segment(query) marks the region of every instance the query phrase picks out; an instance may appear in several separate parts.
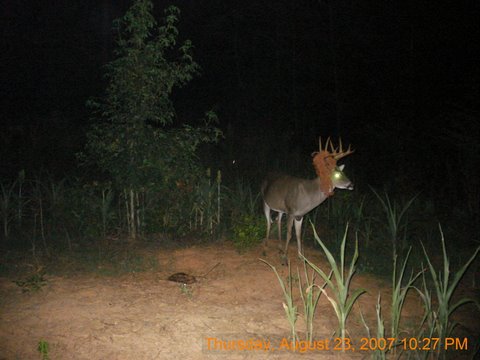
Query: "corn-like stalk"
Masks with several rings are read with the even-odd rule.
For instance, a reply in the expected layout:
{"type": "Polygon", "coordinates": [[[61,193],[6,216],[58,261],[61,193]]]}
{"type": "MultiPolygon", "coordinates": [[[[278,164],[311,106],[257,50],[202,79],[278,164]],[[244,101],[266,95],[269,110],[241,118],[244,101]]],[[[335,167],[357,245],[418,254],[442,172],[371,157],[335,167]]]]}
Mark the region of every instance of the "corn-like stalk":
{"type": "MultiPolygon", "coordinates": [[[[376,339],[385,339],[385,331],[384,322],[383,318],[381,314],[381,297],[379,293],[377,300],[376,308],[377,328],[376,339]]],[[[386,359],[386,354],[388,351],[388,347],[381,351],[380,347],[375,351],[374,356],[375,359],[384,360],[386,359]]]]}
{"type": "Polygon", "coordinates": [[[304,274],[305,280],[305,287],[302,285],[301,278],[298,268],[297,269],[297,273],[299,280],[299,289],[303,304],[304,310],[304,314],[306,330],[306,341],[311,343],[313,339],[313,322],[315,315],[316,310],[321,293],[321,290],[324,289],[327,284],[326,281],[321,287],[315,284],[315,278],[312,269],[312,275],[310,278],[308,274],[306,261],[303,261],[304,274]],[[314,290],[318,287],[317,291],[314,290]]]}
{"type": "MultiPolygon", "coordinates": [[[[372,188],[373,193],[374,193],[380,202],[382,206],[385,213],[388,226],[387,227],[389,234],[390,240],[392,241],[393,251],[393,257],[395,258],[398,252],[397,248],[397,244],[399,239],[399,235],[402,229],[405,230],[408,223],[406,220],[404,223],[403,219],[406,212],[418,195],[414,196],[404,204],[402,208],[399,208],[399,206],[395,201],[392,203],[387,193],[385,193],[385,199],[381,196],[372,188]]],[[[405,244],[405,241],[402,241],[402,248],[405,244]]]]}
{"type": "MultiPolygon", "coordinates": [[[[422,289],[415,287],[422,300],[425,312],[419,327],[418,331],[417,338],[430,338],[430,339],[434,336],[437,320],[436,312],[434,310],[433,312],[431,293],[427,286],[425,276],[425,272],[422,272],[422,289]]],[[[422,356],[417,358],[429,359],[428,358],[433,350],[427,350],[420,352],[422,356]]]]}
{"type": "Polygon", "coordinates": [[[189,203],[189,207],[191,210],[189,215],[190,229],[198,229],[203,232],[213,235],[216,231],[221,221],[221,203],[223,199],[222,188],[222,175],[220,170],[218,170],[214,179],[211,179],[211,171],[208,167],[206,174],[206,178],[202,180],[195,186],[193,196],[189,203]]]}
{"type": "Polygon", "coordinates": [[[112,211],[112,207],[114,196],[113,190],[109,187],[102,189],[102,202],[101,206],[102,226],[102,234],[105,239],[107,232],[108,223],[111,217],[112,211]]]}
{"type": "Polygon", "coordinates": [[[424,253],[433,282],[438,305],[437,310],[433,311],[435,320],[436,334],[442,343],[445,338],[450,336],[457,323],[452,322],[450,318],[453,312],[467,303],[474,303],[480,311],[480,305],[476,300],[468,298],[463,298],[454,304],[451,304],[452,296],[460,281],[469,266],[480,252],[480,247],[478,247],[469,259],[457,272],[453,274],[453,279],[450,279],[450,268],[446,250],[445,242],[443,232],[441,226],[439,225],[440,230],[443,256],[443,271],[437,271],[432,264],[423,244],[422,245],[424,253]]]}
{"type": "MultiPolygon", "coordinates": [[[[378,341],[385,338],[385,331],[384,320],[381,314],[381,296],[379,292],[377,300],[376,309],[377,330],[376,334],[372,337],[369,326],[367,324],[362,312],[360,311],[360,316],[363,323],[367,331],[367,335],[369,339],[375,339],[378,341]]],[[[386,355],[389,350],[388,346],[383,347],[379,345],[372,355],[372,359],[384,360],[386,359],[386,355]]]]}
{"type": "Polygon", "coordinates": [[[18,226],[21,230],[22,226],[23,212],[23,208],[25,204],[23,197],[23,191],[22,193],[23,188],[23,184],[25,181],[25,170],[22,169],[19,173],[18,178],[18,200],[17,204],[18,208],[17,218],[18,226]]]}
{"type": "Polygon", "coordinates": [[[9,236],[10,223],[13,219],[12,213],[13,199],[14,193],[13,191],[15,187],[17,182],[15,181],[9,186],[5,186],[0,183],[0,191],[1,189],[0,198],[0,213],[2,218],[3,234],[5,240],[7,240],[9,236]]]}
{"type": "MultiPolygon", "coordinates": [[[[368,326],[361,310],[360,311],[360,315],[362,322],[365,327],[367,331],[367,337],[370,339],[375,339],[380,342],[382,339],[386,339],[385,335],[385,331],[384,320],[381,313],[381,297],[380,292],[377,299],[376,310],[377,330],[375,335],[372,337],[369,326],[368,326]]],[[[389,343],[387,346],[386,342],[384,347],[379,342],[379,345],[372,355],[372,359],[385,360],[386,356],[389,350],[389,343]]]]}
{"type": "Polygon", "coordinates": [[[139,192],[131,188],[129,189],[124,189],[123,195],[124,193],[125,212],[127,224],[128,231],[131,241],[135,242],[139,233],[140,235],[142,221],[141,220],[141,208],[140,203],[139,192]]]}
{"type": "Polygon", "coordinates": [[[222,179],[221,170],[218,170],[217,173],[216,181],[217,185],[217,226],[220,225],[221,217],[221,185],[222,179]]]}
{"type": "Polygon", "coordinates": [[[33,197],[35,201],[34,204],[35,208],[33,209],[35,219],[38,215],[38,219],[40,228],[40,233],[45,253],[49,256],[48,246],[47,246],[45,230],[45,221],[44,210],[45,212],[44,203],[44,199],[43,184],[38,180],[33,182],[34,187],[33,188],[33,197]]]}
{"type": "Polygon", "coordinates": [[[402,311],[406,296],[408,292],[412,287],[417,278],[421,275],[422,271],[419,272],[415,275],[411,274],[405,286],[402,287],[403,278],[405,273],[406,267],[409,257],[411,250],[411,246],[407,253],[400,272],[397,274],[397,256],[394,257],[393,273],[392,278],[392,296],[391,319],[391,337],[397,339],[399,338],[399,325],[402,311]]]}
{"type": "MultiPolygon", "coordinates": [[[[282,304],[290,326],[291,332],[291,336],[292,344],[295,344],[297,339],[298,339],[295,326],[297,319],[297,307],[293,304],[292,285],[292,280],[290,264],[288,261],[288,276],[287,280],[288,284],[285,284],[284,280],[280,276],[277,271],[275,267],[264,260],[260,258],[260,260],[272,268],[278,279],[283,292],[285,300],[282,304]]],[[[295,345],[292,346],[295,348],[295,345]]]]}
{"type": "Polygon", "coordinates": [[[346,321],[353,305],[362,294],[367,291],[363,289],[356,289],[351,295],[349,292],[351,280],[355,272],[356,264],[358,257],[358,239],[356,239],[355,250],[347,275],[345,267],[345,248],[348,229],[347,224],[341,245],[340,256],[340,265],[336,262],[332,254],[318,236],[314,227],[313,229],[315,238],[322,248],[326,255],[332,269],[333,275],[333,279],[309,260],[302,256],[307,262],[322,278],[327,284],[333,294],[331,297],[325,289],[321,289],[334,308],[338,321],[338,330],[337,335],[343,339],[346,337],[346,321]]]}

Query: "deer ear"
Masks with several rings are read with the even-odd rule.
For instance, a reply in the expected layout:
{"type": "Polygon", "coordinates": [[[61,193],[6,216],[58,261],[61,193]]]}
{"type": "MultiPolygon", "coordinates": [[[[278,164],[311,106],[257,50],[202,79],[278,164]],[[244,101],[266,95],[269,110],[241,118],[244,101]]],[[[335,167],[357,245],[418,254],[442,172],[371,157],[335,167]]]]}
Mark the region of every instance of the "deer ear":
{"type": "Polygon", "coordinates": [[[343,171],[343,170],[345,166],[344,164],[340,165],[337,167],[341,170],[339,171],[343,171]]]}

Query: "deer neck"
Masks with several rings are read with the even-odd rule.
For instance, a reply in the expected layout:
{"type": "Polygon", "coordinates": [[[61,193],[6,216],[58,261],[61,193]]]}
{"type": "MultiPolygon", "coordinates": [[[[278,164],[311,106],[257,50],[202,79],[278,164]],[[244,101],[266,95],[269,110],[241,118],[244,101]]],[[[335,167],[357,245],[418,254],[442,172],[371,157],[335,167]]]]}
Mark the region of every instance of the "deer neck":
{"type": "Polygon", "coordinates": [[[301,212],[305,213],[311,210],[319,205],[323,202],[330,196],[331,192],[324,192],[321,185],[321,181],[319,177],[303,181],[303,196],[299,197],[303,205],[301,207],[303,211],[301,212]]]}
{"type": "Polygon", "coordinates": [[[317,176],[316,178],[312,180],[312,182],[316,188],[316,192],[320,194],[325,198],[327,198],[333,195],[334,195],[334,187],[332,182],[329,177],[327,178],[322,177],[324,176],[317,176]]]}
{"type": "Polygon", "coordinates": [[[323,179],[319,176],[315,177],[317,178],[312,179],[312,184],[314,185],[316,193],[318,194],[318,197],[322,198],[322,201],[327,198],[333,195],[334,193],[334,188],[332,183],[328,178],[328,181],[327,181],[323,179]]]}

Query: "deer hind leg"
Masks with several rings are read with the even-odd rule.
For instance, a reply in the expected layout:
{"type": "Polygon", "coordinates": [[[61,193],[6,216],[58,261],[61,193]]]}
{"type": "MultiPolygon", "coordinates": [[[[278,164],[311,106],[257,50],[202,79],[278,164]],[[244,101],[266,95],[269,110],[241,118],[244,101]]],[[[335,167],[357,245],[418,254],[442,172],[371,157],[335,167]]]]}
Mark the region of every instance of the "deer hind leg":
{"type": "Polygon", "coordinates": [[[300,258],[303,253],[303,252],[301,240],[301,229],[303,221],[303,217],[299,218],[300,219],[295,218],[294,225],[295,223],[295,229],[297,241],[298,253],[298,254],[300,258]]]}
{"type": "Polygon", "coordinates": [[[294,220],[294,216],[288,215],[287,222],[287,235],[284,253],[284,259],[286,259],[287,258],[288,250],[289,243],[292,236],[292,228],[294,220]]]}
{"type": "Polygon", "coordinates": [[[264,247],[266,247],[270,232],[271,224],[271,214],[270,207],[264,202],[263,206],[266,219],[267,223],[267,229],[266,236],[263,243],[264,247]]]}
{"type": "Polygon", "coordinates": [[[281,243],[281,222],[283,214],[282,212],[278,212],[277,222],[278,234],[278,238],[280,245],[281,243]]]}

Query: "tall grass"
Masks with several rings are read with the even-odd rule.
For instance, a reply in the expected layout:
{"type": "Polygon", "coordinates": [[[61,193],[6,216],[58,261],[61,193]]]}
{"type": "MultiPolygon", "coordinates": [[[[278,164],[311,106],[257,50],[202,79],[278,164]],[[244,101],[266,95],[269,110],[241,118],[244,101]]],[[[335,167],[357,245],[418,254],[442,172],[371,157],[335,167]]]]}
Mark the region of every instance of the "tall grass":
{"type": "Polygon", "coordinates": [[[406,248],[406,230],[409,222],[405,219],[406,213],[418,195],[411,198],[404,203],[403,206],[398,204],[395,200],[392,202],[386,192],[384,198],[377,193],[373,188],[370,188],[379,201],[384,211],[386,222],[386,227],[392,244],[393,252],[393,258],[397,257],[399,241],[402,250],[406,248]]]}
{"type": "Polygon", "coordinates": [[[226,204],[227,210],[231,215],[233,221],[237,218],[243,215],[251,215],[258,216],[260,207],[260,194],[259,189],[253,189],[250,184],[241,179],[236,179],[232,188],[226,188],[226,204]]]}
{"type": "Polygon", "coordinates": [[[302,277],[297,267],[297,273],[299,281],[299,290],[301,297],[303,305],[306,331],[306,341],[310,344],[313,340],[315,314],[316,310],[322,291],[327,284],[326,282],[321,286],[315,284],[315,278],[313,270],[311,276],[309,276],[306,261],[303,261],[303,276],[305,280],[305,285],[303,285],[301,281],[302,277]]]}
{"type": "Polygon", "coordinates": [[[412,271],[405,285],[402,284],[411,250],[410,247],[404,259],[400,272],[397,272],[397,256],[394,257],[394,262],[392,274],[392,294],[391,317],[391,330],[390,334],[392,338],[399,339],[399,328],[402,310],[404,305],[407,294],[413,287],[413,285],[416,280],[422,273],[421,271],[414,275],[412,271]]]}
{"type": "MultiPolygon", "coordinates": [[[[189,215],[190,219],[190,230],[197,230],[212,235],[220,225],[222,220],[222,203],[224,200],[224,187],[222,187],[222,176],[220,171],[217,171],[216,175],[212,181],[211,168],[207,169],[206,177],[201,180],[192,190],[193,197],[187,200],[191,201],[190,207],[191,211],[189,215]]],[[[184,206],[189,207],[188,203],[184,206]]]]}
{"type": "MultiPolygon", "coordinates": [[[[422,272],[422,288],[414,287],[419,295],[423,304],[424,310],[424,315],[419,325],[417,333],[417,338],[426,338],[433,339],[437,321],[436,314],[433,308],[431,292],[427,285],[425,276],[425,272],[422,272]]],[[[423,359],[427,360],[432,351],[430,350],[428,351],[424,351],[419,355],[423,355],[423,359]]]]}
{"type": "Polygon", "coordinates": [[[295,344],[298,338],[296,328],[296,324],[298,317],[297,306],[295,305],[293,300],[292,285],[293,284],[290,265],[288,261],[288,274],[287,279],[288,280],[284,281],[277,271],[275,267],[264,260],[260,259],[263,262],[269,266],[274,272],[277,278],[282,289],[285,301],[282,304],[284,310],[288,321],[289,322],[291,334],[290,333],[292,344],[295,344]]]}
{"type": "Polygon", "coordinates": [[[377,298],[377,302],[375,307],[376,311],[376,319],[377,323],[375,335],[372,336],[370,329],[361,311],[360,312],[361,319],[363,324],[367,331],[368,339],[376,339],[378,347],[374,351],[372,355],[372,359],[385,360],[386,358],[386,354],[390,351],[389,344],[385,344],[386,346],[382,348],[380,341],[385,340],[386,338],[385,333],[385,329],[384,320],[381,311],[381,297],[380,292],[377,298]]]}
{"type": "Polygon", "coordinates": [[[17,184],[17,181],[15,181],[11,184],[6,184],[0,183],[0,213],[2,224],[2,231],[5,242],[8,240],[10,233],[10,227],[11,223],[14,219],[15,215],[14,208],[14,204],[15,188],[17,184]]]}
{"type": "Polygon", "coordinates": [[[26,178],[23,170],[14,181],[0,181],[0,235],[2,247],[29,247],[35,255],[41,250],[43,254],[49,254],[53,248],[61,247],[71,250],[78,244],[86,241],[102,239],[129,233],[133,213],[137,233],[143,235],[160,232],[184,234],[189,232],[212,235],[218,232],[226,211],[223,207],[225,189],[221,184],[221,173],[217,172],[213,179],[208,175],[185,188],[174,188],[164,198],[165,192],[161,193],[146,188],[125,197],[123,189],[114,189],[110,183],[90,182],[75,178],[65,178],[57,180],[47,174],[33,178],[26,178]],[[125,208],[126,200],[134,200],[128,204],[128,212],[125,208]]]}
{"type": "MultiPolygon", "coordinates": [[[[452,334],[453,330],[459,324],[452,322],[451,315],[459,308],[468,303],[474,303],[480,311],[480,305],[476,300],[468,298],[462,298],[452,305],[452,297],[467,269],[477,256],[480,251],[480,247],[477,248],[472,255],[462,267],[452,274],[452,279],[451,277],[449,260],[447,254],[443,232],[441,226],[439,226],[441,236],[441,240],[443,260],[443,269],[437,271],[433,265],[430,258],[422,243],[422,246],[434,287],[434,292],[438,304],[436,309],[431,310],[433,317],[429,325],[434,327],[436,336],[439,337],[441,342],[452,334]]],[[[423,295],[424,302],[429,301],[430,303],[425,305],[431,308],[431,302],[428,295],[423,295]]]]}
{"type": "MultiPolygon", "coordinates": [[[[350,289],[351,281],[356,269],[355,267],[358,259],[358,240],[356,240],[354,253],[347,273],[345,266],[345,248],[348,231],[348,226],[347,224],[341,245],[340,254],[340,260],[338,264],[330,251],[320,239],[314,229],[315,238],[322,248],[332,269],[333,275],[333,279],[315,264],[302,256],[305,261],[316,271],[327,284],[329,290],[331,295],[323,288],[322,291],[333,306],[336,315],[338,320],[338,328],[337,335],[343,339],[346,338],[346,321],[354,304],[362,294],[367,291],[363,289],[357,289],[350,293],[350,289]]],[[[342,346],[346,345],[342,341],[342,346]]]]}
{"type": "MultiPolygon", "coordinates": [[[[451,274],[443,233],[440,226],[443,258],[443,266],[441,270],[436,269],[424,247],[424,254],[428,267],[425,271],[421,268],[416,274],[412,269],[410,276],[406,279],[407,265],[410,257],[411,247],[408,251],[399,268],[395,257],[392,272],[392,304],[390,314],[390,318],[386,320],[390,325],[390,334],[386,332],[380,301],[380,293],[375,307],[376,313],[376,332],[374,336],[372,357],[376,359],[385,359],[387,354],[400,357],[405,355],[409,358],[430,358],[433,352],[437,351],[436,358],[445,357],[445,339],[451,337],[457,324],[452,319],[453,313],[459,308],[468,303],[474,303],[480,312],[480,306],[476,300],[468,298],[463,298],[452,304],[452,297],[466,271],[478,255],[480,248],[479,246],[465,263],[455,272],[451,274]],[[416,289],[424,306],[424,314],[417,331],[410,337],[418,339],[439,339],[439,344],[435,343],[435,348],[422,350],[417,352],[403,348],[400,354],[396,353],[399,349],[401,334],[406,329],[401,329],[402,312],[407,295],[411,289],[416,289]],[[430,274],[434,290],[433,295],[427,284],[426,275],[430,274]],[[422,281],[421,287],[416,287],[415,283],[420,277],[422,281]]],[[[312,341],[314,325],[313,321],[320,295],[312,290],[317,289],[323,293],[331,304],[338,319],[338,325],[336,333],[338,338],[346,338],[347,334],[346,321],[354,305],[358,299],[366,290],[362,289],[351,290],[351,281],[354,274],[358,257],[358,239],[356,242],[353,257],[347,269],[345,258],[345,252],[348,226],[345,231],[338,260],[336,259],[314,231],[316,239],[322,247],[332,271],[328,275],[324,270],[304,257],[304,269],[305,285],[299,283],[299,289],[304,309],[307,341],[312,341]],[[315,284],[315,276],[308,274],[306,265],[312,268],[326,283],[322,286],[315,284]]],[[[284,283],[272,265],[274,270],[281,284],[286,300],[283,304],[293,332],[297,316],[297,308],[293,301],[291,285],[292,281],[289,267],[288,286],[284,283]]],[[[370,329],[362,313],[360,315],[370,339],[372,335],[370,329]]],[[[300,273],[297,269],[298,278],[301,279],[300,273]]],[[[347,343],[341,342],[344,349],[347,343]]]]}

